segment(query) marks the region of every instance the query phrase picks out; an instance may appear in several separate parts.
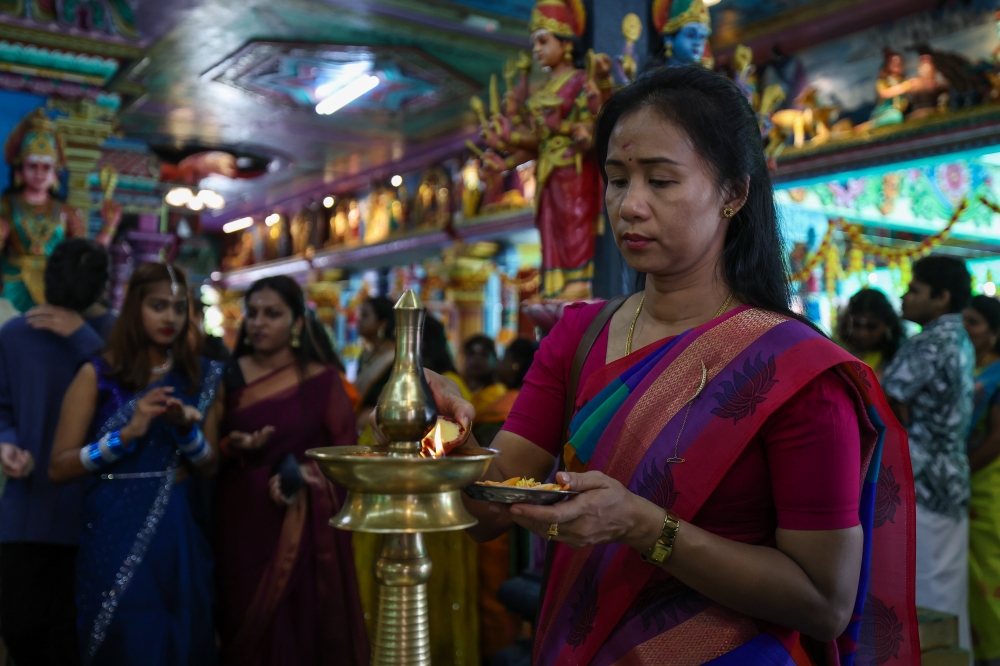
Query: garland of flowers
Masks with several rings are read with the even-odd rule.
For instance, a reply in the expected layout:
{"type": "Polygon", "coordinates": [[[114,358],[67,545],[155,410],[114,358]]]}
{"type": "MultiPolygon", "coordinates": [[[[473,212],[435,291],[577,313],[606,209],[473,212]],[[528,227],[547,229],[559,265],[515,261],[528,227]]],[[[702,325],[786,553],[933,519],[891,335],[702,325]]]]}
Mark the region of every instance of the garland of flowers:
{"type": "Polygon", "coordinates": [[[935,248],[941,245],[967,207],[967,200],[963,200],[955,210],[947,225],[940,231],[933,235],[926,237],[916,248],[893,248],[876,245],[862,236],[862,226],[854,224],[848,224],[842,220],[837,221],[848,238],[852,246],[858,248],[865,254],[883,258],[891,262],[900,260],[904,257],[912,259],[928,255],[935,248]]]}
{"type": "Polygon", "coordinates": [[[800,269],[789,277],[789,280],[793,282],[800,282],[809,278],[821,259],[828,256],[828,251],[832,244],[833,233],[837,225],[834,219],[830,219],[828,229],[819,247],[815,253],[807,258],[800,269]]]}
{"type": "MultiPolygon", "coordinates": [[[[844,276],[845,272],[841,265],[839,251],[833,243],[833,232],[837,229],[842,230],[851,247],[848,253],[848,268],[845,274],[850,275],[860,273],[866,269],[870,272],[875,270],[874,262],[865,265],[865,255],[884,258],[891,269],[900,268],[902,283],[908,283],[912,260],[930,254],[933,249],[941,245],[968,206],[967,200],[963,200],[955,210],[947,225],[936,234],[926,237],[918,246],[910,248],[891,248],[878,245],[864,238],[861,225],[851,224],[840,218],[831,218],[828,223],[828,229],[819,247],[804,263],[801,269],[789,276],[790,282],[800,282],[808,279],[822,260],[826,260],[826,286],[828,291],[835,290],[835,282],[844,276]]],[[[1000,215],[1000,207],[981,196],[980,201],[992,210],[1000,215]]]]}
{"type": "Polygon", "coordinates": [[[979,198],[980,202],[995,213],[1000,214],[1000,206],[990,201],[984,196],[979,198]]]}

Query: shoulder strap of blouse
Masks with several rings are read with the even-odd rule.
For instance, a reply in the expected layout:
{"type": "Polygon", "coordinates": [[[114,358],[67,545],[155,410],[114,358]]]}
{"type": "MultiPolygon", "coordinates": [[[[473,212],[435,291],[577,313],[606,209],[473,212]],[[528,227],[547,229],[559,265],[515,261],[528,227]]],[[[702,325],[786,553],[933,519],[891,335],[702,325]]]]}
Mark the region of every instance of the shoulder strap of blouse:
{"type": "MultiPolygon", "coordinates": [[[[575,404],[577,391],[583,368],[591,350],[597,338],[610,319],[629,296],[621,295],[607,301],[587,328],[576,351],[571,368],[564,407],[562,437],[567,435],[575,404]]],[[[560,469],[562,466],[562,459],[560,455],[560,469]]]]}

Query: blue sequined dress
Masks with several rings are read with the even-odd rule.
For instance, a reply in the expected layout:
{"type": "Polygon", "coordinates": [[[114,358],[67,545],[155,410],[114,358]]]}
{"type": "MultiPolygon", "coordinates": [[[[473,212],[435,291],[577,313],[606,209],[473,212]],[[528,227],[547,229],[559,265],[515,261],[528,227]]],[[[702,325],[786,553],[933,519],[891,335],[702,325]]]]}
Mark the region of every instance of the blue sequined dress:
{"type": "MultiPolygon", "coordinates": [[[[83,525],[78,556],[76,589],[82,657],[84,665],[211,666],[217,661],[212,609],[212,559],[209,543],[193,518],[191,508],[192,478],[176,483],[176,472],[183,463],[169,425],[155,418],[147,435],[136,442],[136,450],[92,476],[82,507],[83,525]]],[[[100,358],[94,360],[98,373],[97,409],[88,441],[94,441],[108,433],[123,428],[130,420],[139,394],[131,394],[107,376],[107,364],[100,358]]],[[[203,360],[201,387],[194,393],[180,373],[173,371],[149,387],[174,386],[174,396],[206,413],[214,398],[224,365],[203,360]]]]}

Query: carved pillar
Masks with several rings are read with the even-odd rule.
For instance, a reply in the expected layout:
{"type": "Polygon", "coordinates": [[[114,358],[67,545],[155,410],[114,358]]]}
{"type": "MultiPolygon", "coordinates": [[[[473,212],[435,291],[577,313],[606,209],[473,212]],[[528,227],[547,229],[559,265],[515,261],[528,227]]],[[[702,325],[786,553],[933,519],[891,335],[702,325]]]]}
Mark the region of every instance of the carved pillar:
{"type": "Polygon", "coordinates": [[[483,331],[484,327],[485,286],[489,276],[488,272],[479,271],[475,273],[460,273],[452,275],[451,284],[449,291],[449,300],[453,301],[458,311],[458,328],[459,344],[463,343],[468,338],[483,331]]]}
{"type": "Polygon", "coordinates": [[[67,203],[72,206],[81,210],[83,219],[89,219],[91,206],[89,176],[101,155],[100,146],[111,133],[113,128],[114,112],[85,99],[78,100],[51,100],[50,105],[67,115],[57,117],[54,122],[65,153],[69,178],[67,203]]]}

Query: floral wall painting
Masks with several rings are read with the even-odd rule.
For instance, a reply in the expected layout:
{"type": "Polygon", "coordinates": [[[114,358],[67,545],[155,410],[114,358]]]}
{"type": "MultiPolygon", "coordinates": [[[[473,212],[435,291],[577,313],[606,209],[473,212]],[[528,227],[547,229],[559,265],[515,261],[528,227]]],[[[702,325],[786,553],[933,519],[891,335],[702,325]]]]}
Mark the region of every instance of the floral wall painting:
{"type": "Polygon", "coordinates": [[[867,172],[863,175],[844,174],[835,180],[779,189],[776,196],[786,235],[791,240],[806,241],[809,225],[802,220],[823,220],[833,217],[904,231],[931,234],[938,232],[948,223],[955,209],[963,200],[968,202],[968,207],[951,232],[952,237],[973,241],[1000,242],[1000,217],[979,200],[984,197],[993,202],[1000,202],[1000,154],[991,154],[977,158],[961,159],[881,172],[867,172]]]}

